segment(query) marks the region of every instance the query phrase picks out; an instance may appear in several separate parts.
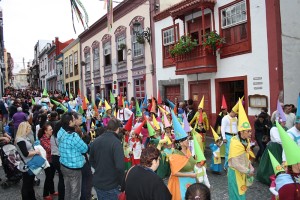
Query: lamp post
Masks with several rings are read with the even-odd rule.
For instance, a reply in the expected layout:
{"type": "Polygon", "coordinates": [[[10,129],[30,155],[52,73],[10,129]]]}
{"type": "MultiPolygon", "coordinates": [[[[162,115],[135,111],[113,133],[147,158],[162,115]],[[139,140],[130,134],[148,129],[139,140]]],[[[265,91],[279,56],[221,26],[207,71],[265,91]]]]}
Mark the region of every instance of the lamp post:
{"type": "Polygon", "coordinates": [[[147,40],[150,45],[151,39],[151,31],[149,27],[146,28],[146,30],[138,31],[137,31],[141,24],[137,19],[133,22],[133,34],[137,37],[143,38],[147,40]]]}

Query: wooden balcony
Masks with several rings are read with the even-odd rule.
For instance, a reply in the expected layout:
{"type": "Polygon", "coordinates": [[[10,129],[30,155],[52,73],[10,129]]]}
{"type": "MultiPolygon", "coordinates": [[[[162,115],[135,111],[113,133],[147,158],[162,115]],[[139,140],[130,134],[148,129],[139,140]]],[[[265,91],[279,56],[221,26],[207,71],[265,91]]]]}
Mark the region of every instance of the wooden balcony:
{"type": "Polygon", "coordinates": [[[176,75],[194,74],[201,73],[206,73],[217,72],[216,55],[205,50],[201,44],[194,49],[190,52],[182,55],[176,56],[174,59],[176,66],[176,75]]]}

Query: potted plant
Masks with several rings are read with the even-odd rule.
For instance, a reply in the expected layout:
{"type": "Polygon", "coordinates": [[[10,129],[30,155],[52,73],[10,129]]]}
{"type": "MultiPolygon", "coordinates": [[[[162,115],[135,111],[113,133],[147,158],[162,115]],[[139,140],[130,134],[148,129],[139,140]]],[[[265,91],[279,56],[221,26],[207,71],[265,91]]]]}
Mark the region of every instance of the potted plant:
{"type": "Polygon", "coordinates": [[[210,52],[214,52],[213,53],[217,51],[222,47],[225,42],[225,38],[220,36],[216,31],[212,31],[204,35],[205,39],[202,44],[203,44],[203,47],[210,52]]]}
{"type": "Polygon", "coordinates": [[[122,50],[126,49],[126,44],[123,43],[119,45],[120,50],[122,50]]]}
{"type": "Polygon", "coordinates": [[[198,45],[197,40],[192,40],[191,36],[187,36],[182,36],[179,40],[170,51],[171,56],[174,57],[176,56],[185,54],[190,52],[198,45]]]}
{"type": "Polygon", "coordinates": [[[143,36],[137,35],[136,37],[136,41],[140,44],[144,44],[145,42],[145,40],[143,36]]]}

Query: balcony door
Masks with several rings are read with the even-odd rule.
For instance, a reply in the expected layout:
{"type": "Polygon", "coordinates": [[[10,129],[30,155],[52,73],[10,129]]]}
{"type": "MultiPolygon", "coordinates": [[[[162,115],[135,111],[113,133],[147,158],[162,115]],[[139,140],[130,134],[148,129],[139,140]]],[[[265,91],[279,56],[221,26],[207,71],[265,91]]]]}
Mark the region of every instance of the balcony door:
{"type": "Polygon", "coordinates": [[[205,33],[209,33],[211,30],[211,16],[210,14],[206,14],[204,17],[204,29],[205,31],[203,35],[202,17],[202,16],[196,18],[191,20],[187,21],[187,29],[188,33],[191,37],[194,41],[194,39],[197,40],[198,44],[201,44],[203,40],[205,33]]]}

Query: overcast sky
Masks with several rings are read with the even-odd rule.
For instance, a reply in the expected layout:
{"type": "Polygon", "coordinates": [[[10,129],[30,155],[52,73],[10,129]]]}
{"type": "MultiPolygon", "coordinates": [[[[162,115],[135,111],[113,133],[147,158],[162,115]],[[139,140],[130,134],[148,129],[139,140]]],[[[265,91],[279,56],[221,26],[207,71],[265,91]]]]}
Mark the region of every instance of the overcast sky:
{"type": "MultiPolygon", "coordinates": [[[[14,72],[18,72],[23,66],[22,61],[24,56],[26,63],[34,58],[34,47],[38,40],[54,40],[55,37],[59,37],[60,42],[64,42],[72,38],[76,39],[79,34],[83,32],[83,28],[80,22],[79,23],[74,15],[74,22],[76,29],[76,35],[73,29],[71,11],[70,0],[0,0],[0,5],[3,11],[4,40],[4,44],[7,51],[10,52],[14,60],[15,64],[14,72]]],[[[106,13],[103,1],[95,0],[80,0],[88,12],[89,22],[89,26],[91,25],[106,13]]],[[[118,5],[114,2],[114,6],[118,5]]]]}

